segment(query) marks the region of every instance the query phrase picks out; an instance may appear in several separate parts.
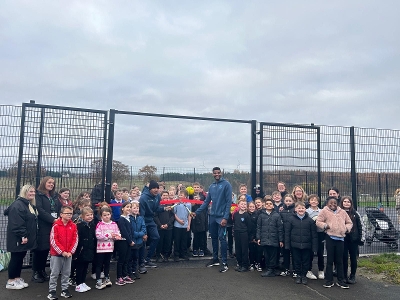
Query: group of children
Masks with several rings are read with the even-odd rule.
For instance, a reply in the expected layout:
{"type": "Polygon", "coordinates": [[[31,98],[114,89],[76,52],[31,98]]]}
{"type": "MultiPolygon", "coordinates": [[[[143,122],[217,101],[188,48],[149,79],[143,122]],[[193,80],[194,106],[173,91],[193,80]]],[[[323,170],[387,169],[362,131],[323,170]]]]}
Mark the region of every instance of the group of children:
{"type": "MultiPolygon", "coordinates": [[[[273,194],[249,202],[247,196],[243,194],[238,197],[236,210],[232,213],[233,227],[237,264],[236,271],[245,272],[252,270],[264,271],[261,275],[262,277],[285,276],[293,275],[297,284],[308,284],[307,279],[325,279],[324,287],[333,287],[333,265],[335,265],[337,276],[337,285],[342,288],[348,288],[348,283],[354,284],[357,266],[358,246],[362,244],[362,226],[359,214],[355,211],[351,197],[347,196],[343,197],[339,203],[337,197],[328,197],[324,209],[319,208],[320,200],[317,195],[305,196],[303,200],[295,199],[294,195],[285,193],[282,201],[282,192],[276,190],[273,194]],[[318,273],[316,277],[312,271],[312,262],[315,255],[318,260],[318,273]],[[324,273],[324,245],[326,245],[327,260],[326,269],[324,273]],[[351,263],[350,276],[348,274],[348,262],[349,254],[351,263]],[[282,272],[277,272],[278,267],[283,267],[282,272]],[[283,262],[280,266],[280,259],[283,255],[283,262]],[[290,272],[291,261],[293,268],[290,272]]],[[[298,193],[299,199],[303,196],[298,193]]]]}
{"type": "Polygon", "coordinates": [[[50,265],[51,273],[49,283],[49,290],[48,299],[53,300],[58,298],[56,293],[57,279],[61,274],[61,296],[65,298],[73,297],[68,290],[69,285],[75,286],[75,291],[82,293],[92,289],[85,282],[89,264],[92,263],[92,278],[96,279],[95,288],[100,290],[113,285],[109,275],[110,263],[113,252],[118,252],[117,272],[116,285],[122,285],[134,283],[140,277],[137,273],[138,266],[144,259],[143,242],[147,239],[144,220],[139,214],[139,201],[128,201],[118,204],[123,191],[116,191],[114,200],[110,204],[103,202],[98,205],[95,213],[91,206],[89,193],[82,193],[75,202],[75,209],[68,205],[61,206],[60,217],[53,225],[50,237],[50,265]],[[112,203],[118,202],[116,206],[112,203]]]}
{"type": "MultiPolygon", "coordinates": [[[[227,232],[231,232],[234,238],[237,263],[236,272],[246,272],[250,270],[265,271],[260,275],[265,277],[294,275],[297,283],[307,284],[307,279],[326,279],[325,287],[333,286],[333,264],[335,264],[337,275],[337,285],[343,288],[348,288],[347,283],[355,283],[355,274],[357,266],[358,245],[361,243],[362,227],[358,213],[354,210],[351,197],[343,197],[339,204],[336,197],[328,197],[326,207],[320,208],[318,195],[305,196],[305,192],[301,189],[302,195],[294,191],[294,195],[285,193],[282,200],[282,191],[275,191],[272,195],[252,200],[245,185],[241,185],[236,209],[232,213],[227,232]],[[316,277],[312,272],[312,262],[315,254],[318,259],[318,273],[316,277]],[[281,255],[283,256],[283,272],[276,273],[281,255]],[[327,252],[327,266],[324,274],[324,244],[327,252]],[[351,261],[350,276],[348,276],[348,254],[351,261]]],[[[144,243],[148,239],[144,219],[139,215],[138,187],[130,191],[114,190],[114,198],[110,203],[102,202],[95,208],[91,208],[90,193],[82,193],[75,202],[74,210],[70,205],[66,196],[60,212],[60,217],[54,224],[51,233],[51,270],[48,299],[52,300],[57,299],[56,290],[58,276],[61,274],[61,282],[62,296],[66,298],[72,297],[68,290],[69,285],[75,286],[75,292],[86,292],[91,289],[85,282],[89,264],[92,263],[92,278],[96,280],[95,288],[100,290],[113,285],[109,273],[113,253],[118,255],[116,285],[131,284],[147,271],[144,264],[144,243]]],[[[173,188],[161,191],[161,200],[179,200],[171,208],[158,213],[154,217],[160,237],[156,251],[156,261],[168,261],[171,257],[175,261],[188,260],[188,249],[191,244],[191,233],[193,233],[192,256],[204,256],[207,249],[208,216],[206,211],[193,218],[191,213],[197,209],[201,202],[192,205],[185,199],[204,200],[206,196],[199,183],[193,183],[194,193],[191,198],[185,188],[178,191],[173,188]]],[[[227,246],[233,257],[233,238],[227,246]]]]}

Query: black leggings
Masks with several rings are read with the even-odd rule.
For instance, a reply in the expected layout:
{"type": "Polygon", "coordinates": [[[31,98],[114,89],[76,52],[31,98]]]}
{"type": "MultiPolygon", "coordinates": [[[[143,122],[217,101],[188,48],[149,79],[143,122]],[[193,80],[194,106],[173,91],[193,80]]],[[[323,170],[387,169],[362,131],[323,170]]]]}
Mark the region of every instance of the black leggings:
{"type": "Polygon", "coordinates": [[[131,248],[127,241],[126,240],[116,241],[117,250],[118,254],[117,271],[117,278],[124,277],[128,276],[128,264],[130,259],[131,253],[131,248]]]}
{"type": "Polygon", "coordinates": [[[348,274],[348,259],[350,255],[350,264],[351,268],[350,275],[354,275],[356,274],[357,266],[358,246],[357,242],[350,241],[346,239],[345,239],[344,243],[343,258],[343,269],[344,277],[347,278],[348,274]]]}
{"type": "Polygon", "coordinates": [[[193,242],[193,250],[198,250],[205,251],[206,249],[207,243],[207,239],[206,232],[204,231],[202,232],[194,232],[193,235],[194,235],[193,242]]]}
{"type": "Polygon", "coordinates": [[[96,273],[96,280],[98,280],[100,279],[100,275],[103,265],[104,267],[104,273],[106,278],[109,278],[110,262],[112,254],[112,252],[108,252],[106,253],[97,253],[96,273]]]}
{"type": "Polygon", "coordinates": [[[44,271],[46,266],[47,260],[49,253],[49,249],[45,250],[35,250],[33,253],[33,258],[32,267],[33,271],[37,272],[38,271],[44,271]]]}
{"type": "Polygon", "coordinates": [[[86,274],[87,274],[88,266],[90,262],[85,261],[81,261],[75,260],[76,272],[76,284],[77,286],[85,282],[86,274]]]}
{"type": "Polygon", "coordinates": [[[27,252],[28,251],[24,251],[22,252],[11,252],[11,257],[8,268],[8,278],[11,279],[19,278],[21,275],[21,271],[23,263],[23,260],[27,252]]]}

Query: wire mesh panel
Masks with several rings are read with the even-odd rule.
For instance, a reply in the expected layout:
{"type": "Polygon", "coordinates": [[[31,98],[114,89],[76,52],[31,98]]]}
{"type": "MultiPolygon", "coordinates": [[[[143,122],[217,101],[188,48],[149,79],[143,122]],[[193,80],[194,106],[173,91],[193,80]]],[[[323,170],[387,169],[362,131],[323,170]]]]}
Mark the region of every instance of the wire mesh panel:
{"type": "Polygon", "coordinates": [[[317,127],[312,126],[290,125],[262,123],[260,125],[261,133],[260,137],[261,139],[260,144],[262,155],[260,159],[262,174],[262,186],[264,193],[269,194],[276,190],[278,181],[282,181],[286,183],[286,188],[290,193],[294,185],[301,185],[307,193],[318,193],[318,131],[317,127]]]}
{"type": "Polygon", "coordinates": [[[361,128],[355,128],[355,152],[357,176],[358,204],[358,211],[363,215],[366,225],[366,229],[367,252],[377,252],[398,251],[398,233],[395,228],[399,229],[400,218],[397,213],[395,200],[393,196],[396,189],[400,187],[400,131],[396,130],[361,128]]]}
{"type": "Polygon", "coordinates": [[[15,198],[16,172],[18,161],[18,154],[20,134],[21,110],[21,106],[0,105],[0,249],[6,249],[6,240],[7,218],[3,215],[4,211],[11,203],[15,198]]]}
{"type": "Polygon", "coordinates": [[[66,187],[70,189],[73,198],[82,191],[91,190],[94,185],[104,180],[107,113],[101,111],[81,110],[28,104],[25,108],[24,137],[24,144],[22,156],[21,184],[29,183],[37,185],[44,176],[52,176],[55,180],[57,190],[62,187],[66,187]]]}
{"type": "Polygon", "coordinates": [[[321,176],[322,202],[328,195],[328,189],[334,187],[338,189],[341,195],[352,195],[351,164],[350,139],[350,128],[346,127],[332,126],[321,126],[320,136],[321,142],[321,176]]]}

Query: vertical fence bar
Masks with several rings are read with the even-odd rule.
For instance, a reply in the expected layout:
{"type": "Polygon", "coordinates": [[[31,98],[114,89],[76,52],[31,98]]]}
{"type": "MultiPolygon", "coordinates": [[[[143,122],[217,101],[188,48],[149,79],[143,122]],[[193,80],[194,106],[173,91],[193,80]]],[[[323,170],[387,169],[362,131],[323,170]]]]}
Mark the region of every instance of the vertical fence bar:
{"type": "Polygon", "coordinates": [[[381,179],[381,175],[382,174],[378,173],[378,185],[379,199],[379,203],[382,204],[382,190],[381,179]]]}
{"type": "Polygon", "coordinates": [[[260,189],[261,193],[264,193],[264,180],[263,161],[263,147],[264,131],[264,127],[263,123],[260,123],[259,145],[259,179],[260,189]]]}
{"type": "Polygon", "coordinates": [[[193,179],[193,183],[196,182],[196,170],[194,167],[194,171],[193,175],[194,173],[193,179]]]}
{"type": "Polygon", "coordinates": [[[108,136],[108,141],[107,162],[106,179],[105,196],[105,201],[109,202],[111,198],[111,192],[112,176],[113,154],[114,135],[115,119],[115,110],[111,109],[110,112],[109,122],[108,129],[109,127],[108,136]]]}
{"type": "Polygon", "coordinates": [[[389,206],[389,188],[388,179],[388,175],[386,172],[385,177],[385,181],[386,197],[386,204],[388,208],[389,206]]]}
{"type": "Polygon", "coordinates": [[[252,119],[251,124],[251,186],[252,190],[251,194],[254,199],[255,197],[256,175],[256,169],[257,149],[257,121],[252,119]]]}
{"type": "Polygon", "coordinates": [[[357,184],[356,163],[355,142],[355,133],[354,126],[350,126],[350,142],[351,162],[351,172],[352,192],[352,196],[354,204],[355,209],[357,209],[358,202],[357,193],[357,184]]]}
{"type": "Polygon", "coordinates": [[[19,146],[18,161],[17,168],[16,189],[15,197],[16,199],[19,194],[21,186],[22,168],[23,157],[24,143],[25,125],[26,105],[25,103],[22,104],[21,124],[20,131],[19,146]]]}
{"type": "Polygon", "coordinates": [[[41,172],[42,160],[42,150],[43,138],[44,122],[45,112],[45,108],[41,108],[40,123],[39,133],[38,152],[37,157],[36,176],[36,187],[38,187],[40,183],[41,172]]]}
{"type": "Polygon", "coordinates": [[[106,173],[107,153],[107,144],[108,124],[108,117],[106,111],[104,114],[103,125],[104,123],[103,132],[103,137],[102,162],[101,184],[101,188],[104,194],[105,189],[106,179],[106,173]]]}
{"type": "Polygon", "coordinates": [[[133,173],[132,166],[130,166],[130,189],[132,189],[133,179],[133,173]]]}
{"type": "Polygon", "coordinates": [[[317,127],[317,181],[318,179],[317,188],[317,192],[320,199],[321,199],[321,192],[322,194],[321,187],[321,183],[322,179],[321,174],[321,142],[320,131],[320,127],[317,127]]]}

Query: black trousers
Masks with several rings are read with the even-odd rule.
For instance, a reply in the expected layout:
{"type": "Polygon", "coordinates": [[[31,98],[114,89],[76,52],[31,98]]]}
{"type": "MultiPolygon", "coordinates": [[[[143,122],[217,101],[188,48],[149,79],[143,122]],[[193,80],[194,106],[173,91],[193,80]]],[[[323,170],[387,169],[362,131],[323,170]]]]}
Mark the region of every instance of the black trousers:
{"type": "Polygon", "coordinates": [[[47,260],[49,253],[49,249],[45,250],[36,250],[33,252],[33,256],[32,267],[33,271],[44,271],[46,266],[47,260]]]}
{"type": "Polygon", "coordinates": [[[354,275],[356,274],[357,266],[358,246],[359,245],[355,242],[350,241],[345,239],[344,243],[343,262],[343,269],[344,277],[347,278],[348,274],[348,260],[350,256],[350,264],[351,268],[350,275],[354,275]]]}
{"type": "Polygon", "coordinates": [[[182,258],[186,257],[187,255],[187,229],[185,228],[180,228],[174,227],[174,256],[178,256],[182,258]]]}
{"type": "Polygon", "coordinates": [[[105,277],[108,277],[109,279],[110,262],[112,254],[112,252],[108,252],[106,253],[97,253],[96,272],[96,279],[98,280],[100,279],[100,275],[102,268],[103,267],[104,267],[104,271],[105,277]]]}
{"type": "Polygon", "coordinates": [[[309,249],[291,248],[293,259],[294,270],[297,275],[304,278],[309,270],[310,258],[310,253],[312,253],[311,249],[309,249]]]}
{"type": "Polygon", "coordinates": [[[26,255],[27,251],[22,251],[24,252],[11,252],[11,256],[8,268],[8,278],[11,279],[19,278],[21,276],[21,272],[23,263],[23,260],[26,255]]]}
{"type": "Polygon", "coordinates": [[[90,262],[86,261],[72,260],[75,262],[76,270],[76,284],[77,286],[85,282],[88,266],[90,262]]]}
{"type": "Polygon", "coordinates": [[[335,240],[331,239],[327,234],[326,236],[326,240],[327,262],[325,274],[325,279],[328,281],[333,281],[333,263],[335,263],[337,273],[337,277],[338,281],[344,281],[343,264],[343,258],[344,242],[339,240],[335,240]]]}
{"type": "Polygon", "coordinates": [[[228,225],[226,228],[227,242],[229,254],[233,254],[233,228],[232,226],[228,227],[228,225]]]}
{"type": "Polygon", "coordinates": [[[172,241],[172,234],[173,230],[172,229],[168,230],[162,229],[158,229],[160,239],[157,245],[156,251],[156,255],[158,256],[161,254],[168,257],[171,253],[172,241]]]}
{"type": "Polygon", "coordinates": [[[249,263],[253,265],[256,263],[257,263],[256,256],[257,258],[257,249],[258,245],[256,243],[252,242],[250,242],[249,245],[249,263]]]}
{"type": "Polygon", "coordinates": [[[126,240],[120,240],[122,241],[117,241],[115,242],[117,251],[118,252],[117,273],[117,278],[124,277],[128,276],[128,264],[130,259],[131,251],[131,247],[126,240]]]}
{"type": "MultiPolygon", "coordinates": [[[[284,267],[286,270],[290,270],[291,251],[290,249],[284,249],[283,252],[283,261],[284,267]]],[[[292,264],[293,266],[293,261],[292,264]]]]}
{"type": "MultiPolygon", "coordinates": [[[[139,255],[139,249],[135,248],[136,249],[132,248],[130,250],[130,258],[128,264],[128,274],[131,275],[131,274],[136,272],[137,271],[139,255]]],[[[144,251],[142,255],[142,256],[144,260],[144,251]]],[[[143,247],[144,246],[140,247],[143,248],[143,247]]]]}
{"type": "Polygon", "coordinates": [[[278,247],[270,246],[263,246],[265,261],[265,262],[267,269],[275,269],[276,265],[276,259],[278,252],[279,248],[278,247]]]}
{"type": "MultiPolygon", "coordinates": [[[[319,271],[323,271],[324,269],[324,245],[325,247],[324,243],[326,234],[323,232],[319,232],[317,233],[318,237],[318,248],[317,252],[318,264],[318,269],[319,271]]],[[[311,250],[310,256],[310,260],[309,269],[311,272],[312,268],[312,263],[314,258],[314,254],[311,250]]]]}
{"type": "Polygon", "coordinates": [[[236,258],[238,263],[240,267],[248,268],[249,266],[249,242],[248,233],[246,232],[236,232],[236,230],[234,235],[235,241],[235,246],[236,258]]]}
{"type": "Polygon", "coordinates": [[[206,231],[201,231],[203,232],[194,232],[193,235],[193,250],[198,250],[205,251],[207,247],[207,235],[206,231]]]}

